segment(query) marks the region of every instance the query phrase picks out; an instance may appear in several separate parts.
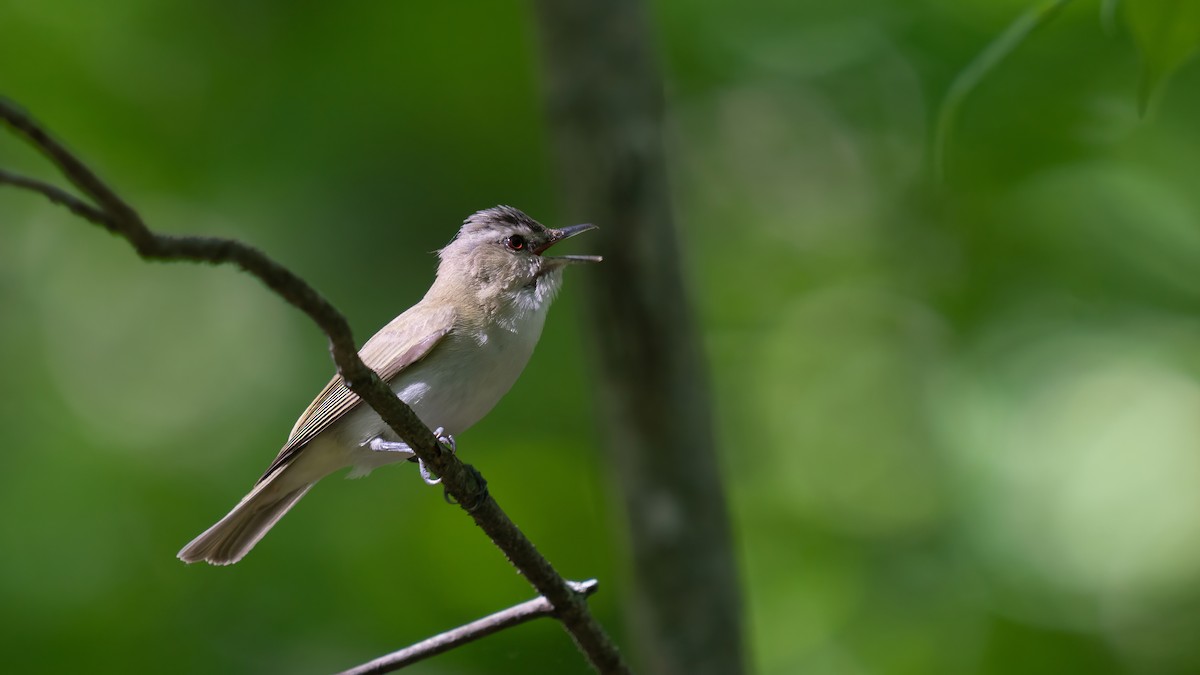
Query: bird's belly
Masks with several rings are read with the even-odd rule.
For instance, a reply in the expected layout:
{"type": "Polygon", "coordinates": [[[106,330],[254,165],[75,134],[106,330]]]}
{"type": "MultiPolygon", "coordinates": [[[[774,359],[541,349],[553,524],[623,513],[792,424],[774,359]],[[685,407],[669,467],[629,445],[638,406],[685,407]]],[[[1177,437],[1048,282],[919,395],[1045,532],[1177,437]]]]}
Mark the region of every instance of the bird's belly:
{"type": "MultiPolygon", "coordinates": [[[[511,388],[529,360],[541,329],[540,323],[518,334],[505,330],[497,330],[485,335],[462,336],[440,345],[429,358],[414,365],[389,383],[397,395],[409,405],[425,425],[432,429],[442,427],[451,435],[459,434],[484,417],[511,388]]],[[[361,447],[371,439],[378,436],[390,441],[401,440],[368,406],[360,404],[348,417],[338,436],[351,455],[349,463],[366,470],[412,456],[406,453],[395,453],[394,457],[379,457],[393,453],[374,453],[361,447]]]]}

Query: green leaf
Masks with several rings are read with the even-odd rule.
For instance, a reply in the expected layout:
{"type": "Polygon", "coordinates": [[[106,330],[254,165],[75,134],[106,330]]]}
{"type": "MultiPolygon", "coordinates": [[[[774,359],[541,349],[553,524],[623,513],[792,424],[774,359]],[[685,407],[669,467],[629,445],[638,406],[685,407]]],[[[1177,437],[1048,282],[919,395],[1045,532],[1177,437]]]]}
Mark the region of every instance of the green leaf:
{"type": "Polygon", "coordinates": [[[1200,0],[1129,0],[1123,3],[1125,9],[1124,14],[1143,59],[1143,74],[1139,94],[1139,108],[1143,116],[1152,98],[1165,83],[1171,74],[1195,54],[1200,45],[1200,0]]]}
{"type": "Polygon", "coordinates": [[[940,105],[934,130],[933,149],[934,175],[939,184],[945,182],[947,154],[957,117],[967,97],[999,63],[1015,50],[1034,30],[1050,20],[1072,0],[1041,0],[1020,15],[956,76],[940,105]]]}

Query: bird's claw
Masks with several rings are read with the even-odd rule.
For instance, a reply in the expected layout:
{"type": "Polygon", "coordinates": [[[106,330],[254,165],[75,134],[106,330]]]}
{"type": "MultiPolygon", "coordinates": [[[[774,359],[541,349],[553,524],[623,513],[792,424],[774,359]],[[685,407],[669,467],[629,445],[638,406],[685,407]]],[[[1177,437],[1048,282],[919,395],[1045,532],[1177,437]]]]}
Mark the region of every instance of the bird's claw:
{"type": "Polygon", "coordinates": [[[445,428],[440,426],[433,431],[433,433],[441,446],[453,454],[456,454],[456,442],[453,436],[445,433],[445,428]]]}
{"type": "MultiPolygon", "coordinates": [[[[456,442],[452,435],[446,434],[444,427],[439,426],[432,432],[441,446],[452,454],[456,452],[456,442]]],[[[419,468],[422,479],[428,485],[437,485],[441,483],[441,478],[435,478],[431,472],[426,467],[423,461],[418,459],[419,468]]]]}
{"type": "Polygon", "coordinates": [[[426,467],[423,460],[418,459],[419,471],[424,482],[428,485],[433,486],[442,483],[441,478],[434,478],[431,472],[426,467]]]}

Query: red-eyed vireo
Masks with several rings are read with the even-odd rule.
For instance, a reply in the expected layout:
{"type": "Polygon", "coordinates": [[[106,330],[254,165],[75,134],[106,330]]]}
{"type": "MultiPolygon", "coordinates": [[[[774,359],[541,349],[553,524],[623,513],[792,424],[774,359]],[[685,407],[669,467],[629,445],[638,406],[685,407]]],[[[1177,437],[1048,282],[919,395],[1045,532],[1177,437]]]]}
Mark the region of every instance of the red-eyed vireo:
{"type": "MultiPolygon", "coordinates": [[[[467,219],[454,239],[441,252],[436,279],[422,300],[389,323],[365,344],[359,354],[367,366],[375,370],[427,425],[438,427],[436,435],[453,446],[453,436],[480,420],[511,387],[527,363],[540,336],[547,311],[561,284],[563,268],[572,263],[601,261],[598,256],[543,256],[552,245],[595,226],[587,224],[555,229],[546,228],[515,208],[500,206],[475,213],[467,219]]],[[[337,470],[349,467],[352,475],[365,475],[377,467],[414,458],[412,451],[335,376],[300,417],[276,459],[253,488],[231,512],[183,548],[177,556],[187,563],[202,561],[224,566],[239,561],[317,481],[337,470]]]]}

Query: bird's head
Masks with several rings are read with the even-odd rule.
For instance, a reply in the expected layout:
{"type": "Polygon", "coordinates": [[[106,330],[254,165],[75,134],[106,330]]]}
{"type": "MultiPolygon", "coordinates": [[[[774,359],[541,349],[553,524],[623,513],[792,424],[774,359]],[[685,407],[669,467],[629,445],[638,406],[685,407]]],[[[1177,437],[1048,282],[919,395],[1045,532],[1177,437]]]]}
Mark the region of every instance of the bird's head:
{"type": "Polygon", "coordinates": [[[508,206],[497,206],[471,215],[451,242],[438,253],[441,259],[438,271],[438,282],[448,282],[464,291],[469,289],[485,300],[510,299],[526,296],[539,301],[553,297],[561,282],[561,270],[570,264],[602,261],[600,257],[575,255],[551,256],[545,254],[550,247],[574,235],[596,228],[591,224],[582,224],[557,229],[545,227],[519,210],[508,206]]]}

